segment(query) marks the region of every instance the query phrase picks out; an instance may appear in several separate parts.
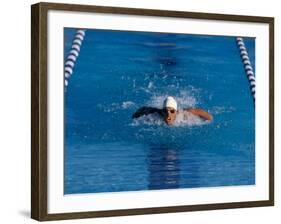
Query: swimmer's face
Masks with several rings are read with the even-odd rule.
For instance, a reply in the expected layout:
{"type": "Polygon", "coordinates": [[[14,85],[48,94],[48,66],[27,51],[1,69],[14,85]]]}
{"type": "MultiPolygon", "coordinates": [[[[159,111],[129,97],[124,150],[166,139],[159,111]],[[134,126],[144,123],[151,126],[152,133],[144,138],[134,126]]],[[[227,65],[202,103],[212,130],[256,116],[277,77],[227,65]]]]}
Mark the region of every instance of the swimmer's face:
{"type": "Polygon", "coordinates": [[[169,107],[165,107],[167,108],[164,108],[164,118],[165,122],[169,125],[172,125],[175,121],[177,113],[177,111],[173,108],[169,107]]]}

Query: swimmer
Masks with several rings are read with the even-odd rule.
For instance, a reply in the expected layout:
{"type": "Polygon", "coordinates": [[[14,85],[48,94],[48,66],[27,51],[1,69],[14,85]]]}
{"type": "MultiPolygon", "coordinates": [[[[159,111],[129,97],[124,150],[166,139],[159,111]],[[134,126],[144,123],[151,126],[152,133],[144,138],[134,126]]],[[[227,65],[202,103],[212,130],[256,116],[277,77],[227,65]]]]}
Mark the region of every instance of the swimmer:
{"type": "Polygon", "coordinates": [[[190,112],[192,115],[200,117],[201,119],[210,121],[214,118],[209,113],[201,109],[191,108],[180,109],[178,110],[176,101],[173,97],[169,96],[164,100],[164,101],[162,109],[151,107],[147,107],[145,106],[140,108],[133,114],[132,118],[138,118],[142,116],[151,114],[156,113],[160,115],[163,118],[167,125],[172,125],[175,121],[178,114],[183,114],[184,116],[185,117],[189,115],[190,112]]]}

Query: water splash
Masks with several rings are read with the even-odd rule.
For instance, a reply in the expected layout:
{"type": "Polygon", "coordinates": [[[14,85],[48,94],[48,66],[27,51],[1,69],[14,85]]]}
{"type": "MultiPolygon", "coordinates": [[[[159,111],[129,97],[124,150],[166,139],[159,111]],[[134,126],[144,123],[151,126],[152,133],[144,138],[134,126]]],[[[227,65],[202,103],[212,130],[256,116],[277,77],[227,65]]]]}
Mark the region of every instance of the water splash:
{"type": "Polygon", "coordinates": [[[231,107],[218,106],[214,106],[211,110],[213,115],[215,115],[225,113],[231,113],[236,111],[236,108],[231,106],[231,107]]]}
{"type": "Polygon", "coordinates": [[[130,126],[140,126],[142,125],[155,126],[153,125],[158,126],[162,126],[166,125],[164,121],[159,115],[154,113],[154,114],[145,115],[136,119],[133,120],[131,124],[130,122],[130,126]]]}
{"type": "Polygon", "coordinates": [[[123,104],[121,105],[122,109],[124,109],[131,108],[135,106],[135,103],[131,101],[126,101],[121,103],[123,104]]]}
{"type": "Polygon", "coordinates": [[[99,104],[98,103],[97,108],[104,112],[108,113],[120,110],[124,110],[129,109],[136,108],[136,104],[132,101],[123,101],[125,102],[116,103],[112,103],[108,105],[103,104],[99,104]]]}
{"type": "MultiPolygon", "coordinates": [[[[173,125],[172,124],[173,127],[194,126],[198,126],[205,125],[211,123],[208,121],[206,121],[197,116],[196,116],[191,113],[187,112],[183,113],[182,109],[195,107],[198,103],[197,99],[194,95],[194,93],[198,92],[199,90],[193,88],[193,89],[189,88],[189,89],[179,91],[178,95],[174,96],[178,103],[179,112],[173,125]]],[[[150,126],[167,126],[163,119],[160,115],[156,114],[151,114],[149,115],[143,116],[139,118],[132,121],[131,126],[149,125],[150,126]]],[[[166,98],[169,94],[165,94],[161,95],[155,95],[150,98],[145,105],[158,108],[162,108],[163,107],[163,103],[166,98]]]]}
{"type": "MultiPolygon", "coordinates": [[[[175,98],[178,104],[179,113],[172,127],[181,127],[188,126],[188,127],[205,125],[211,123],[208,121],[206,121],[197,116],[193,115],[194,114],[188,112],[182,113],[182,109],[189,108],[195,108],[199,103],[200,93],[200,89],[197,89],[191,86],[189,86],[184,89],[177,92],[179,93],[172,96],[176,97],[175,98]]],[[[141,105],[131,100],[127,101],[119,102],[115,102],[108,105],[102,104],[97,105],[98,108],[104,112],[116,112],[121,110],[125,111],[131,115],[132,112],[138,108],[144,106],[149,106],[157,108],[162,108],[164,100],[171,94],[165,93],[163,94],[155,95],[151,95],[149,99],[141,105]]],[[[129,120],[129,126],[162,126],[166,127],[167,125],[161,116],[157,114],[152,114],[144,116],[137,119],[129,120]]],[[[148,86],[144,89],[150,89],[154,87],[153,82],[148,82],[148,86]]],[[[221,108],[214,108],[216,112],[221,112],[221,108]]],[[[171,88],[167,88],[168,90],[171,88]]]]}
{"type": "MultiPolygon", "coordinates": [[[[196,126],[200,126],[209,124],[211,122],[201,119],[200,117],[196,116],[191,113],[187,112],[183,113],[184,112],[180,111],[176,118],[175,122],[173,123],[172,127],[179,127],[190,126],[188,127],[196,126]]],[[[133,126],[139,126],[143,125],[152,126],[167,126],[167,125],[163,119],[162,117],[157,114],[149,114],[151,115],[146,115],[141,117],[137,119],[134,119],[130,125],[133,126]]]]}

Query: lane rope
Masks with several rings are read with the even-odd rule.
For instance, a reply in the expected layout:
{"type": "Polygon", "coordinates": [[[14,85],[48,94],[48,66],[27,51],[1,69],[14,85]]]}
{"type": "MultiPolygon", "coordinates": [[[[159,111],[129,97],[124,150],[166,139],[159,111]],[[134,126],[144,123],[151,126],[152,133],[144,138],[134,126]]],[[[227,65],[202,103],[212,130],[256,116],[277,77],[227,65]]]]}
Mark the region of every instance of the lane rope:
{"type": "Polygon", "coordinates": [[[247,76],[249,82],[250,88],[254,101],[255,103],[255,92],[256,84],[254,72],[249,58],[247,50],[242,37],[237,37],[236,39],[237,45],[239,49],[241,58],[244,65],[244,69],[247,76]]]}
{"type": "Polygon", "coordinates": [[[65,62],[64,71],[65,82],[65,86],[68,86],[69,80],[74,70],[75,64],[79,55],[80,51],[85,35],[86,30],[82,29],[78,29],[73,40],[71,49],[69,52],[65,62]]]}

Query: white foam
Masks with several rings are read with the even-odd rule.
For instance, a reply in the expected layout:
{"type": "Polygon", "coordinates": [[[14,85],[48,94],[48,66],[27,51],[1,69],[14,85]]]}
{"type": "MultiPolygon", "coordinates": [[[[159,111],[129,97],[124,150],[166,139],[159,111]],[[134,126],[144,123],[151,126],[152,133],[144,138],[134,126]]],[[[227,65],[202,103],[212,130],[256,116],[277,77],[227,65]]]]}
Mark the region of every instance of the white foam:
{"type": "Polygon", "coordinates": [[[127,109],[131,108],[135,108],[136,106],[134,102],[132,101],[123,101],[125,102],[117,103],[112,103],[108,105],[100,104],[97,105],[98,108],[105,112],[112,112],[114,111],[127,109]]]}
{"type": "Polygon", "coordinates": [[[146,125],[153,126],[155,125],[160,126],[165,125],[165,124],[164,120],[157,114],[155,113],[153,114],[145,115],[138,118],[137,119],[133,119],[132,123],[129,125],[134,126],[146,125]]]}
{"type": "Polygon", "coordinates": [[[134,106],[136,104],[134,102],[130,101],[126,101],[122,103],[121,107],[124,109],[130,108],[134,106]]]}
{"type": "Polygon", "coordinates": [[[211,110],[213,115],[215,115],[225,113],[230,113],[236,111],[236,108],[234,107],[230,107],[218,106],[214,106],[211,110]]]}

